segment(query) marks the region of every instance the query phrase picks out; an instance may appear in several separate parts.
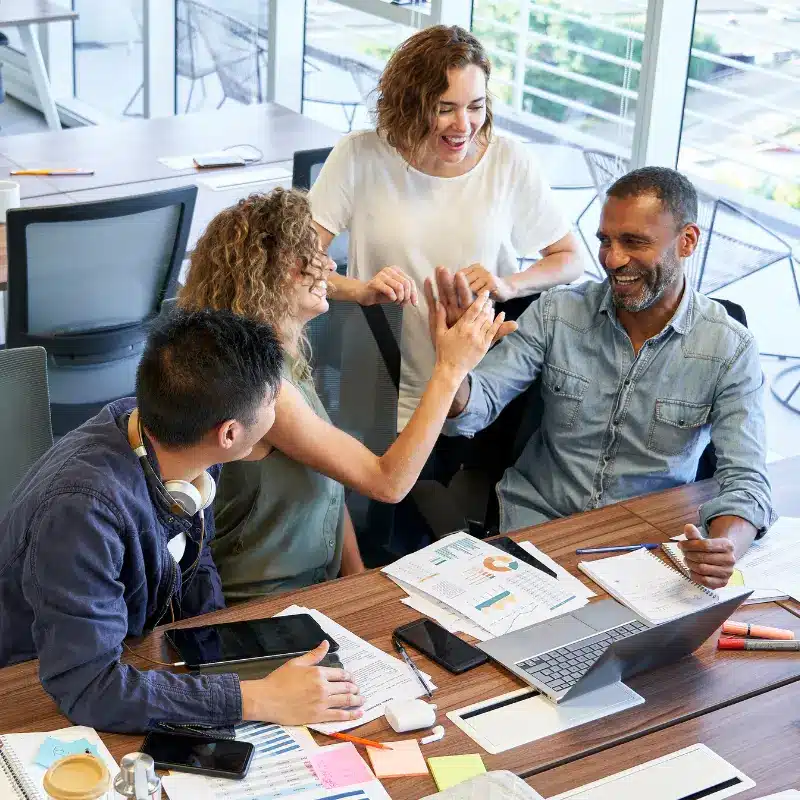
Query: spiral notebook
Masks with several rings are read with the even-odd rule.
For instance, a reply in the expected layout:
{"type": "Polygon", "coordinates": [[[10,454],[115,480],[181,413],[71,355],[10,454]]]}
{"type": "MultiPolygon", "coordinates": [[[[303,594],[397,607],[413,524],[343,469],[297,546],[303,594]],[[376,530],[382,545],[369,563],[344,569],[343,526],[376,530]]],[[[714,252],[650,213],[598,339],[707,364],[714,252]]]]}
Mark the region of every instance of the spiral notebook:
{"type": "Polygon", "coordinates": [[[93,745],[97,746],[99,754],[113,777],[119,770],[118,766],[95,730],[91,728],[77,726],[44,733],[29,733],[0,735],[0,799],[5,800],[44,800],[45,796],[42,784],[46,769],[35,762],[40,748],[47,737],[54,737],[65,742],[85,738],[93,745]]]}
{"type": "Polygon", "coordinates": [[[643,548],[626,554],[578,564],[578,568],[615,598],[652,624],[659,624],[715,604],[720,601],[719,595],[714,591],[692,581],[685,575],[649,550],[643,548]]]}

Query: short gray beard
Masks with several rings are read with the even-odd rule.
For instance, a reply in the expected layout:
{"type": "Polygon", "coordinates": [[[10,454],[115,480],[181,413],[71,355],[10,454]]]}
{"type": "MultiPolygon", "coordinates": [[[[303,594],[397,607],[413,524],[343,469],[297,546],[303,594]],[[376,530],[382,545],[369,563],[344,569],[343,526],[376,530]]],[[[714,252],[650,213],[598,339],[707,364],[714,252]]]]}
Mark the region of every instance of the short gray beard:
{"type": "Polygon", "coordinates": [[[679,259],[671,256],[662,263],[661,281],[652,289],[645,283],[642,296],[638,298],[626,298],[617,296],[612,289],[612,298],[616,307],[632,313],[640,312],[649,309],[662,297],[666,289],[676,280],[681,268],[681,263],[679,259]]]}

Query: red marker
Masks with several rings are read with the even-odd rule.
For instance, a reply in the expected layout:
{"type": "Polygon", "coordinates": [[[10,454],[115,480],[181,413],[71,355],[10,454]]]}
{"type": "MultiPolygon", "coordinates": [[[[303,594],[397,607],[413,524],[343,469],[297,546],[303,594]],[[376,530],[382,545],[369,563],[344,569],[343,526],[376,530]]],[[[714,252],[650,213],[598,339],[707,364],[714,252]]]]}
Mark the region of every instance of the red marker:
{"type": "Polygon", "coordinates": [[[764,640],[748,639],[732,637],[721,637],[718,642],[718,649],[723,650],[758,650],[781,651],[800,651],[800,640],[764,640]]]}

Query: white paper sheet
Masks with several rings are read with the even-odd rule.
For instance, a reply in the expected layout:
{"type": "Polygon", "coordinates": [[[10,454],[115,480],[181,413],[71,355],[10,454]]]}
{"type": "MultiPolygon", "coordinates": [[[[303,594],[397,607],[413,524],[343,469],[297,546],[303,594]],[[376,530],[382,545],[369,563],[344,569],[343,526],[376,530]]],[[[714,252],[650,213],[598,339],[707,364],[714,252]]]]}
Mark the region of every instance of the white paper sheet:
{"type": "Polygon", "coordinates": [[[766,796],[761,797],[756,800],[796,800],[800,799],[800,791],[790,789],[788,790],[766,796]]]}
{"type": "Polygon", "coordinates": [[[291,179],[291,173],[283,167],[272,166],[258,168],[254,167],[246,168],[238,167],[218,173],[210,174],[198,180],[199,184],[216,191],[239,187],[284,181],[291,179]]]}
{"type": "Polygon", "coordinates": [[[644,703],[644,699],[622,683],[617,683],[556,704],[533,689],[523,689],[474,704],[446,714],[451,721],[490,754],[497,754],[625,710],[644,703]]]}
{"type": "Polygon", "coordinates": [[[559,580],[579,597],[590,598],[597,595],[579,579],[573,575],[561,565],[530,542],[524,541],[519,543],[521,547],[534,556],[544,564],[555,571],[559,580]]]}
{"type": "MultiPolygon", "coordinates": [[[[755,786],[755,782],[703,744],[696,744],[689,747],[553,797],[549,800],[643,800],[673,800],[709,790],[713,787],[731,781],[737,781],[734,785],[703,795],[704,800],[719,800],[735,795],[755,786]]],[[[614,762],[609,758],[609,766],[614,762]]]]}
{"type": "Polygon", "coordinates": [[[457,532],[386,567],[382,571],[390,577],[408,584],[414,589],[443,603],[496,636],[520,629],[571,610],[570,603],[578,598],[580,607],[586,601],[563,587],[558,581],[492,546],[463,532],[457,532]]]}
{"type": "MultiPolygon", "coordinates": [[[[339,644],[338,656],[346,670],[351,673],[364,699],[363,716],[355,721],[309,725],[313,729],[325,733],[349,730],[381,717],[386,703],[398,699],[415,699],[425,695],[420,683],[404,662],[382,651],[349,631],[319,611],[294,605],[284,610],[276,616],[304,613],[310,614],[326,633],[339,644]]],[[[424,675],[432,691],[436,688],[428,676],[424,675]]]]}

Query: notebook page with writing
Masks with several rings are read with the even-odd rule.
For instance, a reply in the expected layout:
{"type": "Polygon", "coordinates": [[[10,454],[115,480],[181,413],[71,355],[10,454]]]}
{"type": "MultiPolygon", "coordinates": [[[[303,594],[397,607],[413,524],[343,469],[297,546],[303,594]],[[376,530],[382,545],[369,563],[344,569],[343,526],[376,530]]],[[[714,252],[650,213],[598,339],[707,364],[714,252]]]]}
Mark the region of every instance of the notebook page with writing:
{"type": "Polygon", "coordinates": [[[580,562],[578,568],[616,599],[653,624],[658,624],[713,605],[719,601],[719,596],[711,590],[693,582],[648,550],[643,548],[626,554],[588,562],[580,562]]]}

